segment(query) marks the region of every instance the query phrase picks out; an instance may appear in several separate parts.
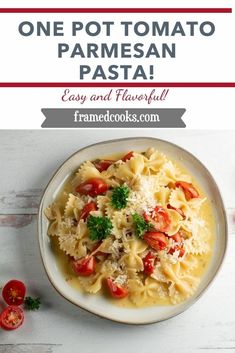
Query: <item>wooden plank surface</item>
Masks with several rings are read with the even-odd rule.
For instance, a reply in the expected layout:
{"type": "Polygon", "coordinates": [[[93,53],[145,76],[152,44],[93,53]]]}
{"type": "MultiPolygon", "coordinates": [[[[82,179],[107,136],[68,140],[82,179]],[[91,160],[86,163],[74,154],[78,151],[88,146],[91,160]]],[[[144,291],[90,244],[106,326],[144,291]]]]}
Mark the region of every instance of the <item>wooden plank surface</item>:
{"type": "Polygon", "coordinates": [[[40,343],[37,343],[33,344],[0,344],[0,352],[3,353],[51,353],[56,353],[61,346],[61,344],[49,344],[45,343],[41,344],[40,343]]]}
{"type": "Polygon", "coordinates": [[[178,353],[235,352],[235,283],[234,279],[235,257],[235,195],[234,191],[235,173],[235,159],[233,155],[235,148],[235,132],[221,131],[182,131],[162,130],[155,133],[145,131],[143,135],[155,136],[167,139],[179,144],[194,153],[204,162],[214,175],[222,191],[227,209],[229,222],[229,243],[228,252],[223,266],[217,278],[204,296],[189,310],[175,318],[158,324],[137,327],[118,324],[99,318],[76,307],[63,299],[50,285],[42,265],[37,242],[37,222],[36,218],[37,208],[41,193],[53,172],[63,160],[76,150],[86,145],[100,140],[131,135],[140,135],[140,131],[84,131],[68,131],[0,131],[1,148],[0,153],[1,176],[0,196],[0,285],[11,278],[19,278],[26,282],[31,294],[42,298],[43,305],[40,311],[32,313],[27,312],[24,326],[15,332],[0,331],[0,353],[73,353],[77,352],[94,353],[108,352],[113,353],[127,352],[132,353],[174,352],[178,353]]]}

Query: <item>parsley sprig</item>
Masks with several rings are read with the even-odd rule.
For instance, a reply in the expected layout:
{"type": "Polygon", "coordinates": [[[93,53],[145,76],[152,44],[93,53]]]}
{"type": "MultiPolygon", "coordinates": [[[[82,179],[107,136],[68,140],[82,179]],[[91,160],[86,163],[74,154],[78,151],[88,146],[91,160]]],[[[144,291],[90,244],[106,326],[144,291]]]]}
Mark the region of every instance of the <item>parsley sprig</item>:
{"type": "Polygon", "coordinates": [[[133,220],[134,224],[135,232],[138,237],[143,237],[141,236],[151,228],[151,224],[145,221],[145,219],[141,216],[138,214],[136,213],[132,215],[133,220]]]}
{"type": "Polygon", "coordinates": [[[103,217],[99,216],[97,217],[90,215],[87,222],[87,225],[89,232],[90,239],[95,241],[96,240],[101,240],[108,237],[110,234],[113,227],[111,221],[108,217],[103,217]]]}
{"type": "Polygon", "coordinates": [[[113,190],[111,198],[111,204],[113,208],[119,210],[124,208],[127,206],[128,198],[130,190],[128,187],[123,185],[115,188],[113,190]]]}
{"type": "Polygon", "coordinates": [[[40,298],[33,298],[29,296],[27,297],[26,297],[24,301],[24,305],[25,309],[30,310],[38,310],[40,307],[41,303],[40,298]]]}

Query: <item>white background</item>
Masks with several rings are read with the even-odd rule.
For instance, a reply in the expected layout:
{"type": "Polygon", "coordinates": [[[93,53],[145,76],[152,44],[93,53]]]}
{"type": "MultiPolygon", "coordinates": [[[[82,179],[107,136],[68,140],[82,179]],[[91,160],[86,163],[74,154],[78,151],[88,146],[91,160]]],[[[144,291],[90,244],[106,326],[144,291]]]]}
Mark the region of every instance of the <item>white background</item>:
{"type": "MultiPolygon", "coordinates": [[[[176,39],[177,43],[177,59],[159,60],[156,81],[220,81],[235,81],[234,63],[235,59],[235,48],[232,40],[235,27],[234,14],[156,14],[152,15],[130,14],[121,15],[107,14],[71,14],[67,15],[59,14],[0,14],[0,28],[2,40],[2,50],[0,60],[0,81],[77,81],[77,59],[56,59],[56,52],[57,42],[66,39],[62,37],[52,38],[22,38],[17,31],[18,24],[22,20],[43,20],[60,19],[66,22],[71,19],[81,20],[92,18],[113,20],[114,18],[140,20],[168,19],[184,21],[194,19],[200,21],[209,19],[216,24],[216,31],[214,37],[188,37],[176,39]]],[[[171,88],[166,101],[151,104],[151,108],[186,108],[187,112],[184,116],[184,120],[188,128],[233,128],[235,108],[233,102],[235,88],[171,88]]],[[[62,103],[61,98],[64,88],[0,88],[1,115],[0,128],[40,128],[44,118],[41,112],[41,108],[77,108],[81,107],[79,103],[73,102],[62,103]]],[[[232,0],[206,0],[178,1],[169,0],[163,1],[134,1],[98,1],[74,2],[73,0],[41,1],[9,0],[0,2],[0,7],[125,7],[233,7],[232,0]]],[[[102,102],[88,102],[82,107],[115,107],[119,108],[148,107],[145,103],[117,103],[113,101],[108,103],[102,102]]],[[[85,89],[78,88],[70,90],[75,94],[92,93],[106,94],[110,89],[85,89]]],[[[148,93],[152,89],[129,89],[131,94],[140,93],[148,93]]],[[[72,42],[76,42],[76,38],[72,38],[72,42]]],[[[165,38],[160,38],[161,42],[165,38]]],[[[143,62],[138,60],[138,64],[143,62]]],[[[136,63],[136,59],[132,62],[136,63]]]]}

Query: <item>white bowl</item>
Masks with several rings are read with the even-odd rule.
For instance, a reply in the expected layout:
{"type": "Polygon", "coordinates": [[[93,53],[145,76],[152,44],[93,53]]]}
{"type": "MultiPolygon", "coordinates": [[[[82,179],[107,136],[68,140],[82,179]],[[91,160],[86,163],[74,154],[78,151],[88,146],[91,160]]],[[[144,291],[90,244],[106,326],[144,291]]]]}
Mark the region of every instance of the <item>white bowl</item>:
{"type": "Polygon", "coordinates": [[[180,147],[169,142],[158,139],[157,138],[130,138],[108,141],[91,145],[78,151],[65,161],[52,178],[45,190],[40,204],[38,222],[38,228],[40,249],[43,262],[45,269],[50,281],[57,291],[65,298],[74,304],[95,314],[116,321],[131,324],[144,324],[156,322],[168,319],[182,312],[191,306],[202,294],[214,278],[220,267],[225,254],[227,239],[227,225],[225,211],[222,199],[218,188],[212,176],[203,164],[191,154],[180,147]],[[100,156],[120,152],[124,153],[130,150],[144,151],[149,147],[154,147],[184,166],[195,176],[207,195],[208,199],[212,201],[213,208],[216,226],[215,243],[212,259],[208,268],[202,279],[199,287],[195,294],[186,301],[177,305],[169,306],[156,306],[144,308],[121,308],[114,305],[106,299],[98,295],[85,295],[70,286],[65,280],[56,263],[55,258],[50,246],[50,240],[47,234],[48,222],[42,211],[54,201],[58,192],[65,181],[78,167],[83,161],[95,159],[100,156]]]}

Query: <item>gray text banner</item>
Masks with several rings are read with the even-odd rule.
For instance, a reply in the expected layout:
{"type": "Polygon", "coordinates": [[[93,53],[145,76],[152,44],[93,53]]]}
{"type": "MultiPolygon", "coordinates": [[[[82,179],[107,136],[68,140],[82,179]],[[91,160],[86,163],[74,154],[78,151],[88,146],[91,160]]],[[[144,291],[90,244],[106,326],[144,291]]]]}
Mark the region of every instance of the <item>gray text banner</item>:
{"type": "Polygon", "coordinates": [[[94,109],[56,108],[42,108],[42,112],[46,118],[41,126],[43,128],[185,128],[186,126],[182,119],[181,119],[186,110],[184,108],[138,109],[126,108],[122,109],[110,108],[94,109]]]}

